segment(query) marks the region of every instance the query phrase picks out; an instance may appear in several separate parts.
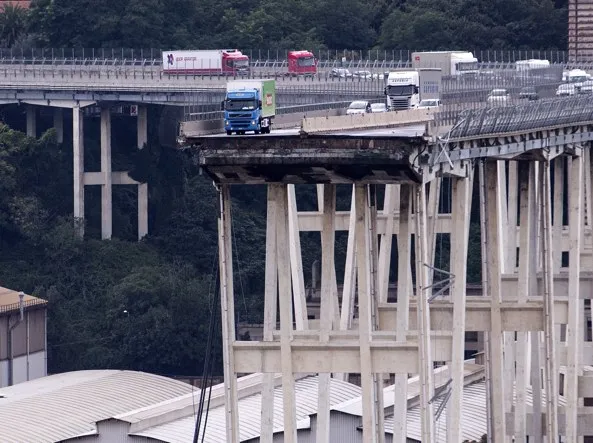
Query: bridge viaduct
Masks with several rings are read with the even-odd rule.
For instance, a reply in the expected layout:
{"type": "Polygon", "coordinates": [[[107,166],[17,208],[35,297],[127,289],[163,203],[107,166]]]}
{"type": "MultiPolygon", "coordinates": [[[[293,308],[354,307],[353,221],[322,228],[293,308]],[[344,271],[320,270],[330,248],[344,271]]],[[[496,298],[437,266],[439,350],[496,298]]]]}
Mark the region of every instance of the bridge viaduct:
{"type": "MultiPolygon", "coordinates": [[[[219,239],[224,368],[226,389],[227,441],[238,441],[236,373],[264,372],[268,382],[262,389],[262,404],[273,405],[273,373],[282,373],[284,442],[296,442],[294,373],[320,373],[316,441],[330,442],[328,389],[330,377],[344,377],[345,373],[361,373],[363,410],[362,429],[364,442],[384,442],[383,375],[395,374],[393,441],[406,442],[407,377],[419,374],[422,442],[436,441],[434,397],[443,396],[448,404],[447,442],[462,442],[463,365],[465,332],[485,332],[487,366],[489,439],[494,442],[517,441],[577,442],[593,434],[592,414],[584,405],[593,395],[593,382],[589,369],[593,355],[584,309],[591,304],[593,278],[591,153],[593,105],[583,97],[468,112],[443,135],[431,127],[432,114],[410,115],[420,126],[397,127],[403,117],[391,114],[373,125],[362,118],[304,119],[300,131],[252,139],[236,137],[197,137],[188,139],[202,167],[218,185],[220,198],[219,239]],[[235,340],[232,234],[231,187],[238,184],[265,184],[268,188],[266,252],[266,281],[263,340],[255,342],[235,340]],[[299,234],[301,229],[321,231],[321,262],[320,321],[307,320],[299,234]],[[466,295],[468,247],[472,192],[477,192],[480,222],[483,297],[466,295]],[[341,298],[337,294],[334,233],[348,223],[348,244],[341,298]],[[318,212],[305,215],[297,212],[295,193],[301,183],[318,184],[318,212]],[[451,378],[444,392],[435,392],[432,363],[445,360],[451,368],[451,378]],[[447,269],[435,268],[436,234],[445,234],[451,243],[447,269]],[[336,185],[349,183],[353,189],[350,213],[336,212],[336,185]],[[397,267],[398,301],[387,301],[390,268],[397,267]],[[383,207],[376,199],[378,186],[385,186],[383,207]],[[392,249],[397,248],[396,264],[391,262],[392,249]],[[451,193],[440,192],[446,182],[451,193]],[[358,313],[354,315],[355,296],[358,301],[358,313]],[[448,290],[439,291],[437,281],[448,290]]],[[[272,410],[263,408],[261,441],[272,441],[272,410]]]]}
{"type": "MultiPolygon", "coordinates": [[[[461,442],[464,332],[485,332],[489,390],[489,433],[493,441],[530,440],[575,441],[593,432],[590,415],[582,404],[593,395],[593,381],[585,369],[591,362],[591,342],[585,342],[585,303],[590,304],[593,262],[591,240],[591,154],[593,108],[588,98],[548,99],[534,104],[467,111],[452,128],[435,127],[432,112],[411,111],[373,116],[303,119],[300,130],[259,137],[191,137],[185,141],[194,148],[204,170],[212,176],[220,191],[219,244],[227,415],[227,441],[238,441],[236,373],[264,372],[268,380],[262,394],[267,405],[273,392],[273,373],[283,373],[284,441],[296,441],[294,373],[320,373],[318,441],[329,441],[329,408],[327,390],[330,377],[359,372],[363,391],[363,440],[384,441],[381,374],[395,374],[394,441],[406,441],[406,380],[410,373],[421,376],[422,441],[435,442],[433,361],[447,361],[451,368],[447,442],[461,442]],[[235,340],[230,189],[235,183],[268,185],[268,208],[264,337],[259,343],[235,340]],[[310,324],[307,318],[299,234],[308,222],[321,231],[322,259],[320,322],[310,324]],[[467,296],[465,290],[471,199],[475,181],[479,196],[484,297],[467,296]],[[352,184],[352,206],[347,217],[349,237],[341,303],[338,298],[334,256],[336,227],[347,220],[335,211],[336,184],[352,184]],[[319,213],[308,218],[297,213],[295,184],[319,184],[319,213]],[[448,235],[451,246],[448,270],[435,268],[435,235],[448,235]],[[397,238],[397,303],[387,301],[394,234],[397,238]],[[450,188],[448,200],[449,214],[439,213],[444,180],[450,188]],[[383,210],[378,210],[377,186],[385,186],[383,210]],[[559,374],[564,374],[562,396],[559,387],[559,374]],[[447,291],[436,290],[437,278],[447,291]],[[355,296],[358,301],[358,314],[354,315],[355,296]]],[[[61,75],[31,74],[24,69],[16,73],[0,72],[0,103],[26,103],[28,134],[36,134],[35,105],[73,110],[74,216],[84,221],[84,185],[102,186],[102,238],[111,238],[111,185],[138,184],[139,188],[139,237],[147,234],[147,190],[123,173],[111,170],[111,103],[138,103],[137,147],[147,143],[147,104],[182,106],[216,89],[217,83],[193,79],[89,74],[70,70],[61,75]],[[101,172],[84,172],[83,107],[101,105],[101,172]]],[[[272,441],[271,410],[264,411],[261,441],[272,441]]],[[[62,113],[56,110],[55,125],[60,138],[62,113]]]]}
{"type": "MultiPolygon", "coordinates": [[[[53,125],[57,133],[58,142],[63,142],[64,108],[72,111],[74,195],[74,216],[79,234],[84,236],[84,186],[101,186],[101,237],[108,240],[112,235],[112,185],[136,185],[138,189],[138,239],[143,238],[148,232],[148,187],[146,183],[139,183],[132,179],[126,171],[113,171],[111,163],[111,110],[115,105],[136,104],[137,136],[137,146],[140,150],[148,142],[148,110],[151,105],[176,107],[187,115],[194,109],[217,109],[224,93],[225,77],[177,76],[166,75],[153,69],[137,69],[131,66],[120,69],[96,69],[78,66],[47,66],[5,65],[0,67],[0,105],[21,104],[26,106],[26,133],[31,136],[37,136],[37,110],[41,107],[53,108],[53,125]],[[84,171],[84,109],[92,106],[100,106],[100,123],[101,169],[96,172],[84,171]]],[[[303,82],[279,79],[277,88],[280,111],[291,111],[285,106],[304,103],[312,104],[329,100],[336,102],[353,99],[360,96],[377,97],[384,87],[377,82],[354,83],[326,81],[304,84],[303,82]]]]}

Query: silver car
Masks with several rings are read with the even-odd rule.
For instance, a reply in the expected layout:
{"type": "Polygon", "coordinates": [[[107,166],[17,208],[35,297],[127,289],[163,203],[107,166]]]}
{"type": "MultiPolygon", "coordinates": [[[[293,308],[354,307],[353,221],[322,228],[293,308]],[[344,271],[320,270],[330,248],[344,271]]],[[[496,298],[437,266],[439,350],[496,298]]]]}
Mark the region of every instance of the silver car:
{"type": "Polygon", "coordinates": [[[371,104],[371,112],[374,113],[381,113],[386,112],[388,111],[385,103],[375,103],[371,104]]]}
{"type": "Polygon", "coordinates": [[[504,105],[509,101],[510,95],[506,89],[493,89],[489,94],[486,100],[488,104],[504,105]]]}

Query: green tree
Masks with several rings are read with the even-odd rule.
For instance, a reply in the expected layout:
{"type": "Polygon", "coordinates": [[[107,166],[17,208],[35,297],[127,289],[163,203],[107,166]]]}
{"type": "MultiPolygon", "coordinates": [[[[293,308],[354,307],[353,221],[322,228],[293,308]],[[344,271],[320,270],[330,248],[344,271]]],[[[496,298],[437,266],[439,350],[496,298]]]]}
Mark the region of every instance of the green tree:
{"type": "Polygon", "coordinates": [[[27,30],[27,14],[25,10],[17,5],[8,4],[3,6],[0,12],[0,38],[3,46],[9,48],[15,45],[25,33],[27,30]]]}

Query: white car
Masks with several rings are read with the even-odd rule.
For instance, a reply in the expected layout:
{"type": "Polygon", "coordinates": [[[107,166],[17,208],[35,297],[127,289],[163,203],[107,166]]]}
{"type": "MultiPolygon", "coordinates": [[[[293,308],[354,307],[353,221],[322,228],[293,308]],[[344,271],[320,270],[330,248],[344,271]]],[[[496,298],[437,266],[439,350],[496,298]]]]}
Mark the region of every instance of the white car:
{"type": "Polygon", "coordinates": [[[370,112],[371,112],[371,105],[368,101],[360,100],[358,101],[353,101],[349,106],[346,111],[347,116],[348,115],[359,114],[364,114],[370,112]]]}
{"type": "Polygon", "coordinates": [[[374,113],[381,113],[386,112],[388,111],[385,103],[375,103],[371,104],[371,112],[374,113]]]}
{"type": "Polygon", "coordinates": [[[556,92],[556,96],[571,96],[576,94],[576,88],[574,84],[563,84],[559,85],[556,92]]]}
{"type": "Polygon", "coordinates": [[[488,104],[496,104],[505,105],[508,100],[510,95],[506,89],[493,89],[489,94],[486,100],[488,104]]]}
{"type": "Polygon", "coordinates": [[[425,100],[421,100],[417,107],[417,109],[422,109],[437,108],[441,105],[440,99],[423,99],[425,100]]]}
{"type": "Polygon", "coordinates": [[[593,93],[593,81],[589,80],[582,83],[578,91],[581,94],[588,94],[593,93]]]}

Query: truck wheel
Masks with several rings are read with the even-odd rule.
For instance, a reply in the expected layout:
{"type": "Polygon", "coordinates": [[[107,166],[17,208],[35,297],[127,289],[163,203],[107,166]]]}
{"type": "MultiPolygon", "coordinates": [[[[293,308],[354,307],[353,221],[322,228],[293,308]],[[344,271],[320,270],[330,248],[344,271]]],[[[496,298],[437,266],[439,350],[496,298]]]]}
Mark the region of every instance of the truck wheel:
{"type": "Polygon", "coordinates": [[[228,130],[226,132],[227,135],[232,135],[232,131],[228,130]]]}

